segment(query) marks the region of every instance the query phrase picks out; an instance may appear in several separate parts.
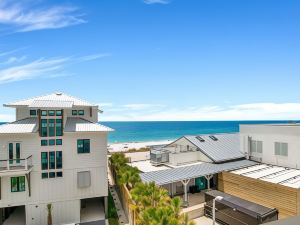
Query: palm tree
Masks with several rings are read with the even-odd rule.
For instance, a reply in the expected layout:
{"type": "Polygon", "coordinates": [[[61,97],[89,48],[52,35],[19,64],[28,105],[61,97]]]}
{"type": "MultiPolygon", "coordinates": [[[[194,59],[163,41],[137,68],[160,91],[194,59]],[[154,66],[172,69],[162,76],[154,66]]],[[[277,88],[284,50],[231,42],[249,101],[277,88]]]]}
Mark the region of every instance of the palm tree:
{"type": "Polygon", "coordinates": [[[47,205],[47,209],[48,213],[47,222],[48,225],[52,225],[52,204],[50,203],[48,204],[47,205]]]}

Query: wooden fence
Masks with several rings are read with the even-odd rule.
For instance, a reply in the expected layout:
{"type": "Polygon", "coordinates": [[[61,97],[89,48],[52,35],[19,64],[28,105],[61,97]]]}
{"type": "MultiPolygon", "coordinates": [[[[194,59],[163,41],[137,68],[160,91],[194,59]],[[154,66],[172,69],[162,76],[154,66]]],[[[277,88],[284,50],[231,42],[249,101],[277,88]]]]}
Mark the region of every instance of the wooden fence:
{"type": "Polygon", "coordinates": [[[274,208],[278,209],[279,213],[279,218],[285,218],[297,215],[300,215],[300,189],[297,189],[278,184],[276,184],[265,181],[231,173],[229,172],[224,172],[219,174],[218,179],[218,189],[224,192],[262,205],[267,207],[274,208]]]}

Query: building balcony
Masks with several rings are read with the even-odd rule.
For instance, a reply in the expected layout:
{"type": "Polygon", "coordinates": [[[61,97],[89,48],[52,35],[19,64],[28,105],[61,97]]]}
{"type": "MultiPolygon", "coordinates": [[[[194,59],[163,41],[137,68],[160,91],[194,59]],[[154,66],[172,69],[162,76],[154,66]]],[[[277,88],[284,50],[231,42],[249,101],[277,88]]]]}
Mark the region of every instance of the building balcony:
{"type": "Polygon", "coordinates": [[[31,156],[21,159],[14,159],[0,160],[0,177],[7,176],[16,175],[20,175],[29,173],[32,169],[33,165],[32,164],[32,154],[31,156]]]}

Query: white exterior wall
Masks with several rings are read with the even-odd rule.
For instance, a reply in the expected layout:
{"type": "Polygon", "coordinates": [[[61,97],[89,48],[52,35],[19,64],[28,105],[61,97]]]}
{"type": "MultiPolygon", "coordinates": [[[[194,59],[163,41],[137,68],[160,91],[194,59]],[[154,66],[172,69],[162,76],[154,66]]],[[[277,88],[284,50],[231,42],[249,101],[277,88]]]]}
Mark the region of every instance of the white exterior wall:
{"type": "Polygon", "coordinates": [[[173,165],[195,162],[196,161],[209,162],[213,162],[208,157],[201,152],[199,151],[195,151],[196,147],[190,142],[184,138],[180,138],[180,139],[171,144],[170,147],[165,148],[170,151],[169,158],[169,163],[173,165]],[[187,146],[189,146],[190,147],[188,148],[193,150],[187,151],[187,146]]]}
{"type": "MultiPolygon", "coordinates": [[[[67,117],[77,117],[72,115],[72,110],[83,110],[85,111],[83,116],[79,116],[78,114],[78,117],[88,120],[92,122],[98,122],[98,108],[96,107],[74,107],[71,109],[64,109],[64,124],[65,124],[67,117]],[[92,118],[90,115],[90,108],[92,108],[92,118]]],[[[33,108],[25,107],[19,107],[17,108],[16,109],[16,120],[19,120],[24,119],[30,117],[30,110],[33,108]]],[[[61,110],[61,108],[52,108],[50,109],[46,109],[49,110],[61,110]]]]}
{"type": "Polygon", "coordinates": [[[28,190],[28,185],[26,180],[26,192],[11,192],[10,176],[1,178],[1,188],[2,194],[0,202],[0,208],[13,206],[26,205],[27,225],[44,225],[44,214],[47,215],[45,207],[47,203],[53,203],[53,218],[58,221],[57,224],[67,222],[79,222],[80,218],[80,199],[107,196],[108,194],[107,171],[107,134],[104,132],[78,132],[76,133],[64,133],[64,136],[55,138],[63,140],[63,146],[41,146],[40,139],[52,139],[50,138],[42,138],[37,134],[30,134],[0,135],[0,159],[8,159],[8,143],[13,142],[21,142],[21,158],[26,158],[32,154],[33,165],[33,169],[31,173],[31,197],[29,197],[28,190]],[[55,178],[41,179],[41,151],[53,151],[62,151],[63,165],[63,178],[55,178]],[[87,188],[77,188],[77,172],[81,171],[90,171],[91,175],[91,186],[87,188]],[[77,139],[90,139],[90,153],[82,154],[77,154],[77,139]]]}
{"type": "MultiPolygon", "coordinates": [[[[57,225],[75,223],[79,223],[80,221],[80,200],[69,200],[71,201],[67,201],[53,202],[52,205],[53,210],[52,211],[52,219],[53,225],[57,225]]],[[[46,225],[47,223],[47,204],[44,203],[36,205],[37,204],[30,204],[26,205],[26,224],[39,225],[46,225]]]]}
{"type": "Polygon", "coordinates": [[[246,153],[250,153],[248,142],[248,137],[252,137],[252,140],[263,141],[263,150],[262,154],[256,153],[251,153],[255,157],[262,158],[262,162],[264,163],[294,168],[300,168],[300,127],[295,125],[287,125],[283,126],[275,125],[241,125],[240,128],[241,151],[246,153]],[[275,155],[275,142],[281,142],[288,143],[288,156],[279,156],[275,155]]]}

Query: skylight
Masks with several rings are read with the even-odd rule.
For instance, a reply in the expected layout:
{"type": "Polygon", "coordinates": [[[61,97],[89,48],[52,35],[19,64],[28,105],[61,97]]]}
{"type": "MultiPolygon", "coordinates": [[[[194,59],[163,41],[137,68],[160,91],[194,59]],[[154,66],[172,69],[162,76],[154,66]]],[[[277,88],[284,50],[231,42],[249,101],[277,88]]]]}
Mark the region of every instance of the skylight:
{"type": "Polygon", "coordinates": [[[196,140],[197,139],[201,142],[205,142],[205,141],[202,137],[198,136],[196,136],[196,140]]]}
{"type": "Polygon", "coordinates": [[[218,141],[218,138],[214,137],[216,136],[210,135],[212,136],[208,136],[214,141],[218,141]]]}

